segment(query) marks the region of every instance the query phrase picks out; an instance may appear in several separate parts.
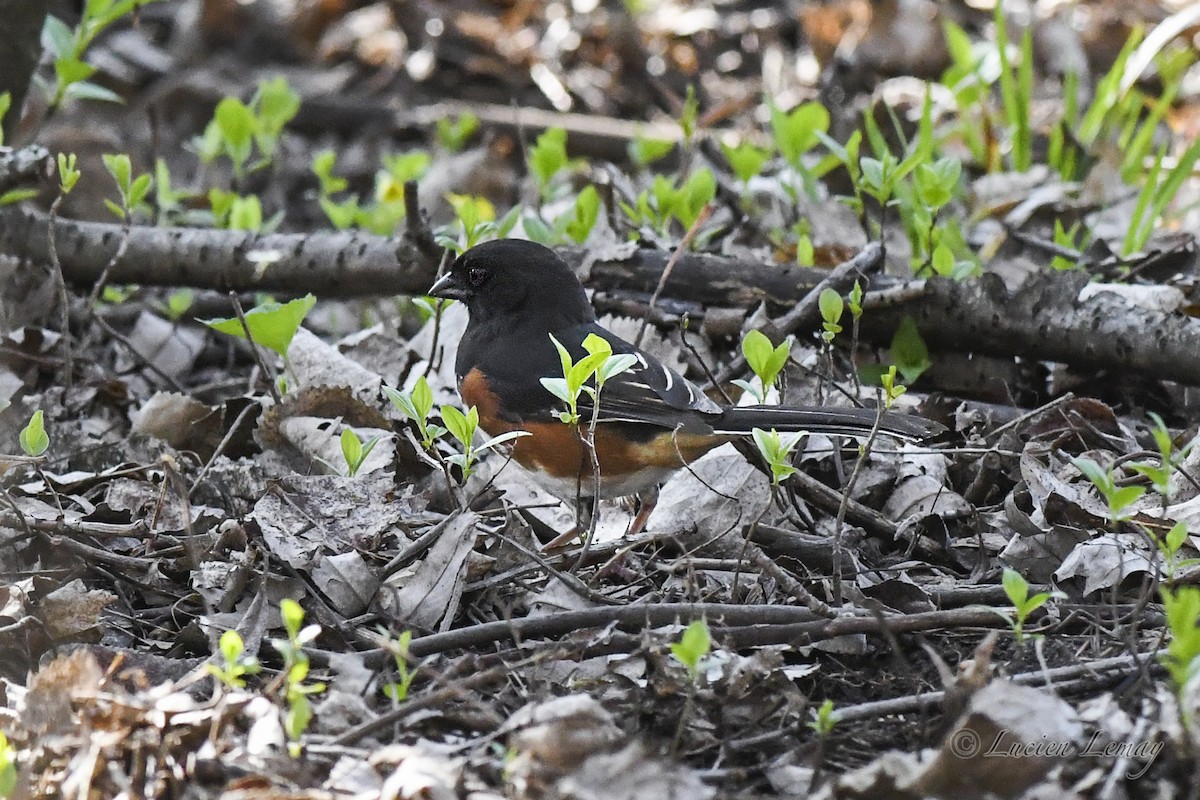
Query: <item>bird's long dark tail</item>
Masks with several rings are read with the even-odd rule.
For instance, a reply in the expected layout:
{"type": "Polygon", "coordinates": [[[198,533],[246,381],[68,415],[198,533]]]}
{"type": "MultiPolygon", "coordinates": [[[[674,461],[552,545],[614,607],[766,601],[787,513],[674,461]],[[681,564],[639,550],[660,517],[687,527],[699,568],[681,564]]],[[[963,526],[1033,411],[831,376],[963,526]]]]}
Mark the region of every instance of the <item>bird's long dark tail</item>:
{"type": "MultiPolygon", "coordinates": [[[[876,409],[860,408],[831,408],[821,407],[752,405],[727,409],[719,420],[713,426],[715,432],[726,434],[748,434],[754,428],[784,432],[806,431],[812,433],[866,436],[874,428],[877,417],[876,409]]],[[[880,432],[910,441],[921,441],[934,437],[945,430],[942,425],[921,417],[884,412],[880,426],[880,432]]]]}

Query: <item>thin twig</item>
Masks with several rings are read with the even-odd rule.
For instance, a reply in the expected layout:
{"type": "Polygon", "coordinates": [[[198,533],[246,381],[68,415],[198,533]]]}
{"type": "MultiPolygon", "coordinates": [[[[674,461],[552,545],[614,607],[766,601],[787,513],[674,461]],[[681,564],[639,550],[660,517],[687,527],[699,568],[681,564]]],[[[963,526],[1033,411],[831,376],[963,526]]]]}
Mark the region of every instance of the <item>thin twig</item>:
{"type": "Polygon", "coordinates": [[[711,202],[703,208],[667,261],[654,291],[649,301],[646,313],[643,319],[637,335],[634,341],[635,346],[640,347],[642,340],[657,302],[674,268],[682,254],[686,252],[701,227],[713,213],[714,208],[711,202]]]}
{"type": "Polygon", "coordinates": [[[58,211],[65,197],[61,190],[50,207],[48,214],[48,250],[53,271],[60,307],[60,317],[61,333],[60,350],[64,362],[65,386],[69,395],[73,387],[73,352],[71,344],[69,302],[62,266],[58,256],[56,241],[56,227],[58,211]]]}
{"type": "Polygon", "coordinates": [[[260,347],[251,334],[250,328],[236,291],[229,291],[230,300],[255,359],[267,380],[270,393],[276,403],[282,402],[282,397],[279,391],[276,380],[276,373],[273,367],[268,364],[263,355],[260,347]]]}

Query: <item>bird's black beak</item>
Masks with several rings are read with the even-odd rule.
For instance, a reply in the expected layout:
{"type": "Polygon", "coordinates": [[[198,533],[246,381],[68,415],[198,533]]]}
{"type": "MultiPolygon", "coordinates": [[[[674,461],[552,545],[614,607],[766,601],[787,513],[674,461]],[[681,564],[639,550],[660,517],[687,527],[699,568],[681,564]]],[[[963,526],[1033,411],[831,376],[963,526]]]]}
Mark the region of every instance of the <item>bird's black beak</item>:
{"type": "Polygon", "coordinates": [[[447,272],[430,287],[428,294],[435,297],[465,301],[469,296],[469,292],[459,281],[454,272],[447,272]]]}

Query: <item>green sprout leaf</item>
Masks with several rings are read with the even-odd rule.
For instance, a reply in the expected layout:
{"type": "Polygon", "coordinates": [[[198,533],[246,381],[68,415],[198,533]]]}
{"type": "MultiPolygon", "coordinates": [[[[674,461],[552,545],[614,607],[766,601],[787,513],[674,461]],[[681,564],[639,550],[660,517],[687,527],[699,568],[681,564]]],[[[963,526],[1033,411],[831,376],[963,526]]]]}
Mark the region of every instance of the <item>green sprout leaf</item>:
{"type": "Polygon", "coordinates": [[[694,681],[699,677],[702,660],[707,656],[711,649],[711,635],[705,619],[698,619],[689,624],[682,634],[679,641],[671,644],[670,649],[672,654],[688,671],[694,681]]]}
{"type": "Polygon", "coordinates": [[[25,454],[32,457],[38,457],[45,453],[49,446],[50,440],[44,428],[44,412],[40,409],[35,411],[30,420],[19,434],[19,444],[25,454]]]}
{"type": "MultiPolygon", "coordinates": [[[[306,316],[316,302],[316,298],[311,294],[284,304],[275,302],[265,303],[250,310],[245,314],[246,325],[254,342],[285,357],[291,342],[306,316]]],[[[235,317],[205,320],[200,320],[206,325],[220,332],[243,338],[245,334],[241,321],[235,317]]]]}

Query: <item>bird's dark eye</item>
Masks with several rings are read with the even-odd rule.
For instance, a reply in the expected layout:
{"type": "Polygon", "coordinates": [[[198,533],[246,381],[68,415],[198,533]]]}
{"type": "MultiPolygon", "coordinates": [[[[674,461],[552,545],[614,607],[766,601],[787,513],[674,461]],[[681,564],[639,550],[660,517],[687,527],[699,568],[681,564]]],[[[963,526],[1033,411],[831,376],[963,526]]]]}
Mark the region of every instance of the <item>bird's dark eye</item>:
{"type": "Polygon", "coordinates": [[[469,270],[467,275],[468,281],[472,287],[479,287],[484,283],[488,276],[488,271],[483,268],[473,268],[469,270]]]}

